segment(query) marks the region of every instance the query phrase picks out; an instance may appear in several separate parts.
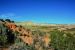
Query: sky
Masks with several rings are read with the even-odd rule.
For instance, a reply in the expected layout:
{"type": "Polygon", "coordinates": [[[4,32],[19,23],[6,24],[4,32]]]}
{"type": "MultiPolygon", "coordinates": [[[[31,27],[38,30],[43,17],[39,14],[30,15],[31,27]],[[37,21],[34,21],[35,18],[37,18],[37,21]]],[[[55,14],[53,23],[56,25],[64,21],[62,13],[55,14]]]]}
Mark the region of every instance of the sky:
{"type": "Polygon", "coordinates": [[[0,0],[0,18],[3,19],[7,19],[8,18],[15,21],[30,21],[38,23],[48,23],[63,24],[75,24],[75,1],[73,0],[0,0]]]}

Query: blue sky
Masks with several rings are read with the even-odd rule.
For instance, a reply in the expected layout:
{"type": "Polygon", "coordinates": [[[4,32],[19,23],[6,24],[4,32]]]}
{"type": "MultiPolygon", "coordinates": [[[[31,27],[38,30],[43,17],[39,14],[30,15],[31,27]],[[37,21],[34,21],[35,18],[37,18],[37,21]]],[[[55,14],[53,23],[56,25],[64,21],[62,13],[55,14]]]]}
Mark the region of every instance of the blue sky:
{"type": "Polygon", "coordinates": [[[64,24],[75,24],[75,1],[73,0],[0,0],[0,18],[6,19],[7,18],[8,18],[15,21],[30,21],[38,23],[49,23],[64,24]]]}

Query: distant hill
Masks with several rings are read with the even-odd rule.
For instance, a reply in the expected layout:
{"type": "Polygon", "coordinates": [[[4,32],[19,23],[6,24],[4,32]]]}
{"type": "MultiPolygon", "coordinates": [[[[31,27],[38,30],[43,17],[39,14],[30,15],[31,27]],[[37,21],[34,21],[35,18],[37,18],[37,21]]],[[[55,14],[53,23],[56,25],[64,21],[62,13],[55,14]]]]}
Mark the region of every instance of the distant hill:
{"type": "MultiPolygon", "coordinates": [[[[16,22],[16,26],[17,25],[27,26],[27,28],[34,28],[32,26],[44,26],[50,28],[55,28],[60,30],[61,28],[61,30],[64,29],[70,29],[75,28],[75,24],[55,24],[43,23],[36,23],[29,21],[27,22],[16,22]]],[[[40,27],[36,27],[38,28],[40,27]]]]}
{"type": "Polygon", "coordinates": [[[36,23],[28,21],[29,22],[16,22],[17,25],[21,25],[26,26],[24,25],[33,26],[56,26],[58,24],[54,24],[42,23],[36,23]]]}
{"type": "Polygon", "coordinates": [[[29,25],[33,25],[35,23],[31,22],[16,22],[17,25],[24,25],[22,26],[29,25]]]}

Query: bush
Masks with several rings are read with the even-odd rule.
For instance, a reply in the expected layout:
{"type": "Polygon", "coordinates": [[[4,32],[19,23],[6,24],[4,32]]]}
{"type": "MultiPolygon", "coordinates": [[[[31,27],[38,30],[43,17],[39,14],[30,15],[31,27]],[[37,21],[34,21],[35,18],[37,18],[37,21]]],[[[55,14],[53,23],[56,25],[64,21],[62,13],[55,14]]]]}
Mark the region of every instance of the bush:
{"type": "Polygon", "coordinates": [[[2,47],[5,46],[5,45],[7,41],[7,36],[5,35],[1,35],[0,33],[0,44],[2,47]]]}
{"type": "Polygon", "coordinates": [[[8,49],[13,50],[34,50],[36,49],[32,46],[26,45],[25,43],[21,42],[16,42],[18,43],[14,43],[16,44],[12,46],[8,49]],[[15,47],[18,46],[18,48],[15,47]]]}
{"type": "Polygon", "coordinates": [[[75,50],[75,39],[74,35],[73,35],[69,33],[62,32],[58,31],[54,31],[52,32],[51,33],[51,37],[52,41],[51,39],[51,45],[54,49],[55,50],[75,50]]]}
{"type": "Polygon", "coordinates": [[[13,32],[9,29],[2,23],[0,23],[0,46],[3,47],[8,47],[10,45],[8,44],[13,44],[15,39],[15,35],[14,37],[15,32],[13,35],[13,32]]]}

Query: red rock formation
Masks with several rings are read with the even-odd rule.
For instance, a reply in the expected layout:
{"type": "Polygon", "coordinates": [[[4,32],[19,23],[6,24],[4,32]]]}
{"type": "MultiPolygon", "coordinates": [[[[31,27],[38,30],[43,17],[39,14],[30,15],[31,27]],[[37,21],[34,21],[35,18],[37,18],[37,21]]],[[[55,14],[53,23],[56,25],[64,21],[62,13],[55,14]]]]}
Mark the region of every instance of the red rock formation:
{"type": "Polygon", "coordinates": [[[24,28],[19,26],[17,28],[16,24],[8,22],[6,22],[6,26],[10,29],[15,32],[15,31],[19,32],[21,36],[18,37],[21,38],[23,41],[24,42],[28,44],[29,45],[33,43],[33,40],[32,35],[30,31],[24,28]]]}

